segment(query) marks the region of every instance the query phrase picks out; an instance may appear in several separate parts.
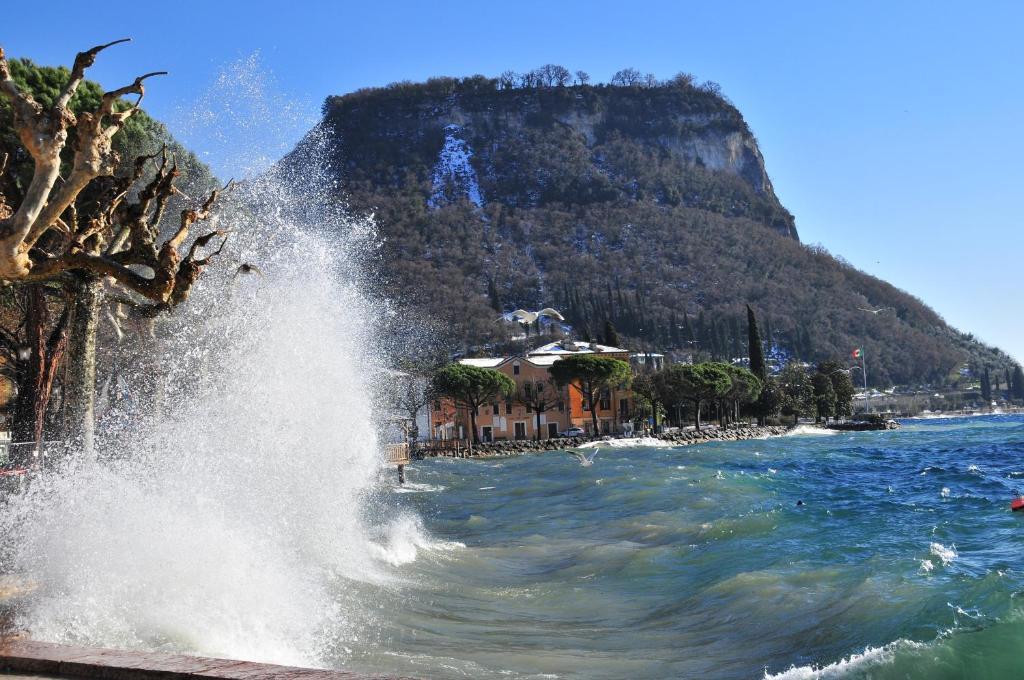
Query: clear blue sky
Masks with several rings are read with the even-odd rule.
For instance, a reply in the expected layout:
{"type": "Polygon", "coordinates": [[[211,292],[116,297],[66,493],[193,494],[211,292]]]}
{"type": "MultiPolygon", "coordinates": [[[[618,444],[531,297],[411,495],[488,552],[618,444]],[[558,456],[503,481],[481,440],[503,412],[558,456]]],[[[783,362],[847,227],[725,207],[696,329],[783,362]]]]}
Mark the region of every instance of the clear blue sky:
{"type": "Polygon", "coordinates": [[[598,81],[627,65],[666,78],[681,70],[718,82],[743,113],[759,140],[778,195],[795,216],[803,241],[822,244],[851,263],[922,298],[953,324],[1024,359],[1024,296],[1022,289],[1024,242],[1019,196],[1024,188],[1024,5],[1016,3],[872,2],[484,2],[192,2],[157,3],[7,3],[0,26],[0,42],[10,54],[49,64],[69,64],[78,49],[128,35],[136,41],[104,53],[90,75],[107,86],[121,85],[140,72],[166,68],[172,75],[153,82],[145,105],[157,117],[171,122],[172,131],[196,145],[209,139],[191,127],[186,113],[225,65],[259,52],[262,64],[276,75],[278,92],[295,106],[277,124],[243,132],[248,138],[235,145],[210,142],[207,157],[222,174],[237,174],[232,148],[265,138],[270,153],[285,149],[314,117],[324,97],[397,80],[527,69],[549,62],[587,71],[598,81]]]}

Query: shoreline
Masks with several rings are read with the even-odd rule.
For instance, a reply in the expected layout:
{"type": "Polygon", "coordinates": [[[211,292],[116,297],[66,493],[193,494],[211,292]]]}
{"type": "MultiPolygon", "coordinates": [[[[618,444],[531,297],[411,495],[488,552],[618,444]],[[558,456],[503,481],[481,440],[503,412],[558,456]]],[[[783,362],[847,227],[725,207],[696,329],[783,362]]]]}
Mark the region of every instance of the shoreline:
{"type": "MultiPolygon", "coordinates": [[[[589,448],[606,441],[610,447],[615,447],[617,441],[634,441],[640,439],[651,439],[669,443],[672,446],[685,446],[716,441],[738,441],[783,436],[792,430],[794,426],[786,425],[754,426],[745,426],[721,428],[716,426],[709,426],[699,431],[692,429],[666,433],[653,434],[630,438],[624,437],[599,437],[595,438],[577,437],[540,440],[502,441],[474,445],[472,455],[459,456],[463,458],[486,458],[533,454],[585,447],[589,448]]],[[[426,454],[423,458],[440,457],[448,457],[440,454],[426,454]]]]}

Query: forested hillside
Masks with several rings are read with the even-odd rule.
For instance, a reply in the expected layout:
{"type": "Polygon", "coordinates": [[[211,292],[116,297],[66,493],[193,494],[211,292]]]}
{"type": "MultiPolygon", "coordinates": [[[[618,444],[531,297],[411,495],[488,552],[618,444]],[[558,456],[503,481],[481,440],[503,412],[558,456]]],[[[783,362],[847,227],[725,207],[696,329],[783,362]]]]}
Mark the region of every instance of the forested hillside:
{"type": "MultiPolygon", "coordinates": [[[[798,239],[795,220],[776,197],[755,139],[740,113],[711,82],[700,85],[684,73],[665,83],[625,69],[608,85],[591,85],[585,75],[550,65],[526,74],[504,74],[499,78],[433,79],[423,84],[401,83],[329,98],[324,106],[325,126],[334,133],[334,159],[350,209],[374,213],[384,241],[378,270],[388,295],[424,316],[442,320],[466,351],[506,340],[510,329],[496,321],[500,311],[551,306],[561,309],[580,335],[599,334],[609,320],[633,348],[730,358],[745,353],[744,307],[749,302],[759,314],[776,351],[813,361],[844,355],[861,346],[872,359],[871,380],[878,385],[943,383],[953,379],[964,364],[1006,366],[1010,359],[951,328],[921,301],[798,239]],[[876,315],[864,310],[892,308],[876,315]]],[[[302,164],[302,145],[287,161],[302,164]]]]}

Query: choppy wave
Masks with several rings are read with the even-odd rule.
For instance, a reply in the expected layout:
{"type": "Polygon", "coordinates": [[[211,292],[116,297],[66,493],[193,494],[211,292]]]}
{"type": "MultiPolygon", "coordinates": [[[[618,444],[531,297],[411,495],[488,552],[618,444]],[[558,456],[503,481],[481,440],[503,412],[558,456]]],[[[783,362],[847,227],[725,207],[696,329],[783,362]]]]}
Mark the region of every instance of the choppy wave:
{"type": "Polygon", "coordinates": [[[838,430],[831,430],[813,425],[801,424],[787,431],[784,436],[830,436],[840,434],[838,430]]]}
{"type": "Polygon", "coordinates": [[[679,446],[676,443],[651,437],[639,437],[637,438],[612,438],[587,442],[581,444],[578,448],[667,448],[679,446]]]}

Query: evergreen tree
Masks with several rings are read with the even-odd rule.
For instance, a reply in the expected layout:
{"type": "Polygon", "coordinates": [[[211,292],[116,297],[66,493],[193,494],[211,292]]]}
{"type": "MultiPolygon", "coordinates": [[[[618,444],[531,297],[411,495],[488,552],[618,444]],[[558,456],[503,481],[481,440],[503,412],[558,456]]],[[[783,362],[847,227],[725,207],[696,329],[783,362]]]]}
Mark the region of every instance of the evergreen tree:
{"type": "Polygon", "coordinates": [[[747,305],[748,333],[748,346],[749,370],[763,382],[766,378],[766,369],[762,342],[755,314],[750,305],[747,305]]]}
{"type": "MultiPolygon", "coordinates": [[[[749,370],[763,383],[767,383],[767,372],[764,358],[763,347],[756,317],[752,308],[747,304],[749,370]]],[[[754,411],[757,416],[759,425],[764,425],[768,409],[767,398],[770,391],[766,390],[762,397],[754,407],[754,411]]]]}
{"type": "Polygon", "coordinates": [[[491,402],[499,396],[507,396],[513,393],[516,387],[511,378],[496,370],[451,363],[437,371],[431,379],[431,388],[434,394],[452,399],[456,405],[469,411],[472,443],[480,443],[476,425],[476,417],[478,409],[485,404],[491,402]]]}
{"type": "Polygon", "coordinates": [[[988,367],[986,367],[981,378],[981,396],[987,407],[990,404],[992,396],[992,392],[991,381],[988,367]]]}
{"type": "Polygon", "coordinates": [[[620,339],[614,325],[610,319],[606,319],[604,327],[604,336],[603,340],[604,344],[616,348],[620,347],[620,339]]]}
{"type": "Polygon", "coordinates": [[[1014,369],[1011,392],[1014,399],[1019,400],[1024,399],[1024,371],[1019,364],[1014,369]]]}
{"type": "Polygon", "coordinates": [[[488,278],[488,295],[491,307],[498,312],[502,312],[503,310],[498,290],[493,278],[488,278]]]}
{"type": "Polygon", "coordinates": [[[826,425],[830,416],[835,415],[836,405],[836,395],[830,377],[823,373],[817,372],[812,377],[811,381],[814,395],[814,404],[816,408],[816,419],[824,418],[826,425]]]}
{"type": "Polygon", "coordinates": [[[1009,366],[1005,370],[1005,376],[1006,386],[1005,399],[1012,399],[1012,377],[1011,372],[1009,366]]]}
{"type": "Polygon", "coordinates": [[[683,339],[690,347],[692,350],[693,345],[696,341],[696,337],[687,312],[684,312],[683,329],[683,339]]]}

